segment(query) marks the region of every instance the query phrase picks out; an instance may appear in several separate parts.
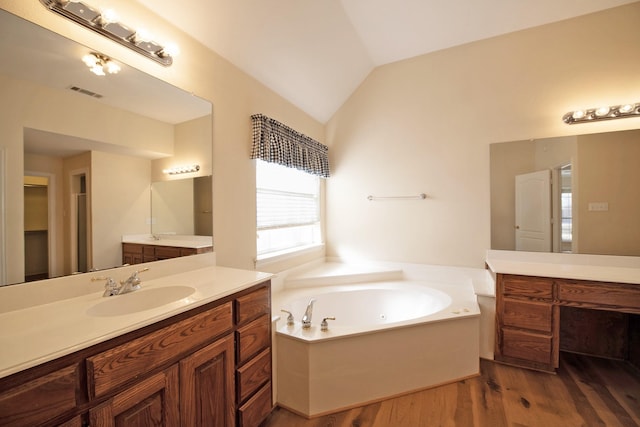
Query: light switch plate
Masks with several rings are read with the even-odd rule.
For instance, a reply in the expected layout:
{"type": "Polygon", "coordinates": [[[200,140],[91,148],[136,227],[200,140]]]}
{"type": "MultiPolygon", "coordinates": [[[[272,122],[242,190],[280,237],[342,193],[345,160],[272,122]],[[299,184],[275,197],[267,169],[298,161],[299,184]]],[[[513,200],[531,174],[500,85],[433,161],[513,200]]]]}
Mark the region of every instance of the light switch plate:
{"type": "Polygon", "coordinates": [[[588,205],[588,211],[608,211],[608,202],[589,202],[588,205]]]}

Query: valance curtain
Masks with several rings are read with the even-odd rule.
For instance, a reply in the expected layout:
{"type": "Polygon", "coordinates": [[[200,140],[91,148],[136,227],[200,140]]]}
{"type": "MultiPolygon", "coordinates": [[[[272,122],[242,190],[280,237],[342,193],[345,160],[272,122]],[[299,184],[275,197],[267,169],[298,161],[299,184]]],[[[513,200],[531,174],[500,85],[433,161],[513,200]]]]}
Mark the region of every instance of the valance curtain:
{"type": "Polygon", "coordinates": [[[311,174],[326,178],[330,177],[328,155],[328,147],[301,133],[277,121],[262,114],[256,114],[251,116],[253,128],[253,145],[251,158],[279,164],[304,171],[311,174]]]}

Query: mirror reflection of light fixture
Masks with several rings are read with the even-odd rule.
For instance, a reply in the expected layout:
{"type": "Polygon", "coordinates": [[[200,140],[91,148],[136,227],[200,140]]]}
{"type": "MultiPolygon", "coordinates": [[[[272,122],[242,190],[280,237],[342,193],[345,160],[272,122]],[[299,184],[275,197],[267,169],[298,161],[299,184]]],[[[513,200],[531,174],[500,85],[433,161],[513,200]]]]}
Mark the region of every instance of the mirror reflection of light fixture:
{"type": "Polygon", "coordinates": [[[142,31],[132,29],[120,22],[115,12],[111,10],[101,11],[79,0],[39,0],[42,4],[50,10],[129,48],[165,66],[173,64],[173,59],[179,52],[177,45],[171,43],[164,45],[153,40],[142,31]]]}
{"type": "Polygon", "coordinates": [[[188,173],[192,173],[196,172],[200,170],[200,166],[196,164],[193,165],[181,166],[171,168],[163,169],[163,173],[172,175],[179,174],[188,173]]]}
{"type": "Polygon", "coordinates": [[[90,71],[99,76],[105,76],[106,73],[113,74],[117,74],[121,70],[120,66],[108,57],[104,55],[97,53],[89,53],[82,58],[82,61],[89,67],[90,71]]]}
{"type": "Polygon", "coordinates": [[[577,110],[566,113],[562,118],[565,123],[570,124],[582,123],[631,117],[640,117],[640,103],[633,103],[614,106],[606,106],[584,110],[577,110]]]}

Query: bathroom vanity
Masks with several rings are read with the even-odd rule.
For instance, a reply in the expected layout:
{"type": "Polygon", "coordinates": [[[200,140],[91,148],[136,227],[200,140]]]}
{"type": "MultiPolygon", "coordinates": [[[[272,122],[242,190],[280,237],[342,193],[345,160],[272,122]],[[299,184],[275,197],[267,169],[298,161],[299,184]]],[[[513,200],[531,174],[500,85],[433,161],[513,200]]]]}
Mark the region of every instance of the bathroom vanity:
{"type": "Polygon", "coordinates": [[[191,255],[213,252],[212,240],[211,236],[164,236],[156,240],[151,236],[146,235],[144,236],[123,236],[122,247],[122,263],[131,265],[191,255]]]}
{"type": "Polygon", "coordinates": [[[3,353],[0,366],[0,426],[62,425],[67,426],[146,425],[157,423],[168,426],[258,426],[272,411],[270,276],[266,274],[218,267],[207,267],[192,271],[145,281],[143,276],[142,290],[106,298],[94,293],[0,314],[4,326],[0,334],[0,345],[3,353]],[[193,288],[189,295],[175,291],[193,288]],[[165,296],[173,293],[178,299],[173,301],[165,296]]]}
{"type": "Polygon", "coordinates": [[[489,251],[486,263],[496,280],[495,360],[520,366],[552,372],[558,367],[560,349],[599,356],[625,359],[636,366],[640,366],[640,288],[640,260],[636,257],[624,257],[587,255],[527,253],[521,252],[489,251]]]}

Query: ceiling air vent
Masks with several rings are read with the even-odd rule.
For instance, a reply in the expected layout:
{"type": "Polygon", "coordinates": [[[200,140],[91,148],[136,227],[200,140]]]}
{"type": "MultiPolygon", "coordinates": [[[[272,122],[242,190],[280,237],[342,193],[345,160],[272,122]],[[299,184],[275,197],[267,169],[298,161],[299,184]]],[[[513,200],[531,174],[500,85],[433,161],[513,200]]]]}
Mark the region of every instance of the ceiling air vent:
{"type": "Polygon", "coordinates": [[[103,95],[93,92],[89,90],[85,89],[75,86],[70,86],[69,89],[85,95],[90,96],[94,98],[98,98],[99,99],[103,97],[103,95]]]}

